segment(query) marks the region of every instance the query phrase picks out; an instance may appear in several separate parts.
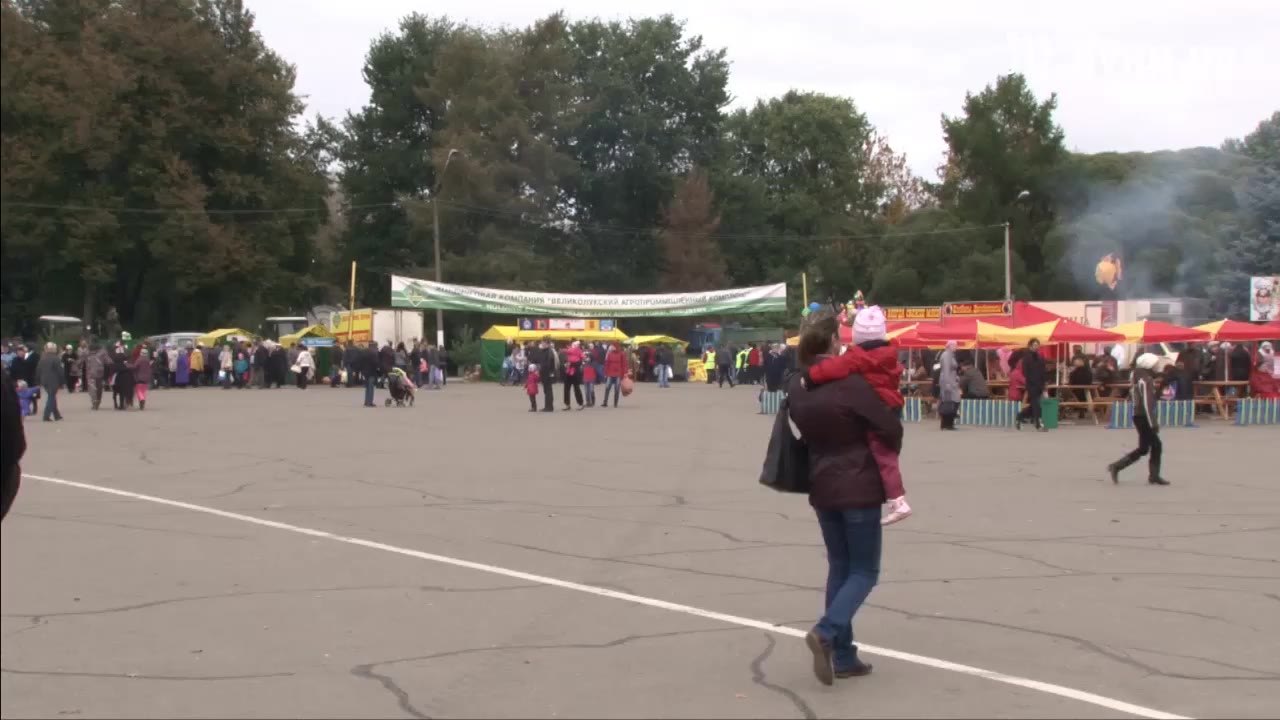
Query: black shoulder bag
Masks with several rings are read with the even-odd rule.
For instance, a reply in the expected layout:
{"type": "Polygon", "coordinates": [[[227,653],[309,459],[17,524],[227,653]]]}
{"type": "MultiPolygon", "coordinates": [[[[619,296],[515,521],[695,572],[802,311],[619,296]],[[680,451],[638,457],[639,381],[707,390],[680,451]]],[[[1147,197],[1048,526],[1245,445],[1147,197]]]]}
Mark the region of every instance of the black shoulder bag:
{"type": "Polygon", "coordinates": [[[790,420],[788,399],[784,398],[780,404],[775,420],[760,478],[760,483],[777,491],[791,493],[808,493],[810,489],[810,464],[807,444],[793,433],[790,420]]]}

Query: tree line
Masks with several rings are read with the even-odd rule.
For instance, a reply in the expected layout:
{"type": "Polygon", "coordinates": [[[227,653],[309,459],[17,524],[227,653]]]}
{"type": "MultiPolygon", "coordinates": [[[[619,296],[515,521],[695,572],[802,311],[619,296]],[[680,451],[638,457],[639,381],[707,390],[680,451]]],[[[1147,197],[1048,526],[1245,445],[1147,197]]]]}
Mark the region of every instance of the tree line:
{"type": "Polygon", "coordinates": [[[127,328],[166,330],[252,323],[266,313],[298,313],[317,303],[344,303],[350,260],[359,260],[359,303],[386,304],[389,273],[433,277],[433,209],[438,213],[445,280],[506,288],[616,293],[706,289],[786,281],[799,304],[799,276],[807,274],[812,298],[842,301],[861,288],[875,303],[912,305],[1003,296],[1005,223],[1011,228],[1015,296],[1031,299],[1091,299],[1113,292],[1094,281],[1093,267],[1104,254],[1124,258],[1123,294],[1209,297],[1219,313],[1239,315],[1246,308],[1248,275],[1280,273],[1280,111],[1262,120],[1252,134],[1211,147],[1155,153],[1074,153],[1056,120],[1057,96],[1037,97],[1016,72],[957,99],[959,111],[939,118],[947,155],[935,178],[919,178],[853,99],[797,90],[736,108],[729,93],[730,58],[670,16],[616,22],[551,15],[522,28],[484,28],[414,13],[371,43],[363,66],[369,100],[345,117],[304,123],[292,66],[264,44],[241,0],[2,0],[0,79],[3,321],[7,331],[43,312],[99,317],[113,305],[127,328]]]}

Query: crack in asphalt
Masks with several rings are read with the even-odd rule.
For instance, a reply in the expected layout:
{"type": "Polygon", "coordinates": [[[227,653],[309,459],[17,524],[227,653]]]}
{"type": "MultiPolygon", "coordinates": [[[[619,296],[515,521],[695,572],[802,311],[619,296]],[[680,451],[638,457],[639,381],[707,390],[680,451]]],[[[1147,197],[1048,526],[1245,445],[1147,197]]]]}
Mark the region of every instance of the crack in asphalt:
{"type": "Polygon", "coordinates": [[[599,485],[579,481],[569,480],[569,484],[577,486],[611,492],[616,492],[630,494],[638,494],[669,498],[673,501],[667,505],[657,507],[666,507],[687,506],[687,499],[682,495],[658,491],[621,488],[599,485]]]}
{"type": "Polygon", "coordinates": [[[1137,606],[1141,609],[1152,611],[1195,617],[1203,619],[1217,621],[1232,625],[1237,625],[1237,624],[1218,616],[1192,611],[1152,606],[1137,606]]]}
{"type": "Polygon", "coordinates": [[[455,588],[444,586],[418,585],[354,586],[315,588],[304,588],[292,590],[249,591],[176,597],[141,603],[97,609],[42,613],[38,614],[7,613],[0,616],[5,618],[29,620],[32,625],[9,634],[14,635],[45,622],[49,619],[122,613],[174,604],[236,598],[321,593],[396,590],[416,590],[421,592],[464,593],[496,592],[520,589],[538,589],[546,587],[544,584],[526,584],[476,588],[455,588]]]}
{"type": "MultiPolygon", "coordinates": [[[[129,530],[205,538],[240,541],[250,539],[246,536],[240,536],[201,532],[192,530],[183,530],[163,528],[156,528],[97,520],[87,519],[83,517],[59,517],[15,511],[14,516],[57,522],[119,528],[129,530]]],[[[159,514],[146,516],[151,517],[159,514]]]]}
{"type": "Polygon", "coordinates": [[[242,675],[210,676],[148,675],[129,673],[104,673],[43,670],[17,669],[0,667],[0,673],[5,673],[17,675],[94,678],[163,681],[226,681],[292,677],[296,674],[289,672],[242,675]]]}
{"type": "MultiPolygon", "coordinates": [[[[992,621],[948,615],[923,614],[867,602],[866,606],[900,615],[912,620],[929,620],[977,625],[1024,633],[1065,641],[1129,667],[1140,670],[1148,675],[1171,679],[1195,681],[1214,681],[1229,680],[1252,681],[1268,681],[1280,679],[1280,675],[1264,670],[1236,667],[1232,668],[1257,674],[1248,676],[1214,675],[1197,675],[1167,672],[1150,664],[1138,660],[1121,650],[1112,649],[1078,636],[1046,630],[1042,630],[992,621]]],[[[1208,663],[1222,665],[1216,661],[1205,658],[1195,658],[1208,663]]]]}
{"type": "Polygon", "coordinates": [[[777,685],[768,681],[764,668],[764,663],[771,655],[776,645],[776,638],[770,634],[766,634],[767,645],[761,654],[751,661],[749,668],[752,674],[752,682],[767,689],[782,695],[795,705],[803,717],[809,720],[816,720],[817,716],[810,706],[794,691],[788,688],[777,685]]]}
{"type": "Polygon", "coordinates": [[[519,651],[568,650],[590,650],[615,648],[636,641],[709,633],[738,632],[748,629],[740,627],[717,627],[701,629],[649,634],[630,635],[603,643],[571,643],[493,646],[459,649],[423,655],[381,660],[354,666],[349,673],[358,678],[376,681],[394,696],[399,707],[410,717],[428,720],[432,717],[415,706],[410,695],[387,675],[375,672],[374,668],[405,663],[422,662],[479,653],[519,651]]]}

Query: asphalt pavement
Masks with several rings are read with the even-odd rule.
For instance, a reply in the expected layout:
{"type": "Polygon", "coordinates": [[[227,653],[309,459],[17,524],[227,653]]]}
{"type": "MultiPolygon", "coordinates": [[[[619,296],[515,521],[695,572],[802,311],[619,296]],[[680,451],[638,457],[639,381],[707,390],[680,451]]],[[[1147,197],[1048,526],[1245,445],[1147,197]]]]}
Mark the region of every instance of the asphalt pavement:
{"type": "Polygon", "coordinates": [[[1275,470],[1280,427],[1241,428],[1215,423],[1165,431],[1167,487],[1150,487],[1137,467],[1113,487],[1102,467],[1134,444],[1135,433],[1080,426],[1042,434],[986,429],[941,433],[931,423],[909,426],[902,466],[915,516],[887,530],[881,582],[854,626],[875,673],[826,688],[815,682],[800,633],[820,614],[826,564],[816,523],[804,499],[770,492],[756,483],[771,420],[756,414],[755,389],[643,385],[619,407],[531,415],[522,389],[452,384],[442,392],[422,391],[415,408],[361,408],[361,390],[153,390],[145,412],[90,411],[85,394],[62,397],[63,423],[28,422],[28,478],[0,534],[0,716],[24,717],[1275,717],[1280,708],[1280,475],[1275,470]]]}

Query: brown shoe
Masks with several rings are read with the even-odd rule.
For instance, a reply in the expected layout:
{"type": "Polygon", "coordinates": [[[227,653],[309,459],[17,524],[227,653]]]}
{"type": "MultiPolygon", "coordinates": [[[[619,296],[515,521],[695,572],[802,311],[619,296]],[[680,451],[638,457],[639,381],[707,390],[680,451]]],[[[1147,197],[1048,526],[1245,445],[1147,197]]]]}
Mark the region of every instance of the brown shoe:
{"type": "Polygon", "coordinates": [[[859,662],[858,664],[851,668],[843,670],[835,670],[834,677],[838,679],[843,679],[867,676],[872,673],[873,668],[873,664],[859,662]]]}
{"type": "Polygon", "coordinates": [[[832,647],[820,637],[815,631],[811,630],[806,636],[806,643],[813,655],[813,668],[815,676],[824,685],[830,686],[834,684],[835,673],[833,668],[832,647]]]}

